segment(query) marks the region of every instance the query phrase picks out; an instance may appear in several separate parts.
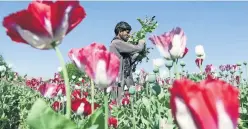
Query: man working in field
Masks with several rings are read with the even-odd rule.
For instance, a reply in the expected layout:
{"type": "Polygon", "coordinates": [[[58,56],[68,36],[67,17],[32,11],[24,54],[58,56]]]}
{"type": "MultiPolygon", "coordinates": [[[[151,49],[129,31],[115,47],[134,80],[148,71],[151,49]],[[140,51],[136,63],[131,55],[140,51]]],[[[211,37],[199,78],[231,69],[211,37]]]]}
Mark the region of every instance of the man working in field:
{"type": "Polygon", "coordinates": [[[120,61],[120,67],[118,79],[118,89],[117,102],[119,105],[122,96],[124,87],[127,86],[128,88],[133,85],[134,87],[134,83],[132,75],[132,66],[135,62],[137,55],[138,57],[138,52],[140,52],[144,49],[145,41],[146,40],[140,40],[138,44],[136,45],[134,45],[128,42],[128,40],[130,36],[130,31],[132,30],[131,26],[127,23],[122,21],[117,24],[114,31],[116,36],[114,38],[111,43],[110,48],[110,52],[112,52],[116,54],[119,57],[120,61]]]}

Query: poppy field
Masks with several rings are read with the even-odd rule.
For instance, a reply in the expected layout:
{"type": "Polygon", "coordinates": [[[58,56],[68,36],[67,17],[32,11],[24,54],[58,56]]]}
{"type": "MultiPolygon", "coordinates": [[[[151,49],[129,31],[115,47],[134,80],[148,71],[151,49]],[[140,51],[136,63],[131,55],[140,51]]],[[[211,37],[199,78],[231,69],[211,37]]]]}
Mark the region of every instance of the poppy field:
{"type": "Polygon", "coordinates": [[[68,56],[71,61],[66,63],[58,46],[63,42],[63,38],[69,33],[77,33],[72,31],[79,24],[83,24],[83,20],[86,18],[87,11],[80,5],[79,1],[31,1],[27,8],[7,15],[3,19],[3,26],[6,30],[6,34],[14,43],[23,43],[37,49],[37,52],[44,50],[54,51],[61,65],[55,73],[53,78],[46,80],[42,78],[27,78],[27,75],[23,76],[19,75],[5,60],[3,56],[0,56],[0,129],[129,129],[236,129],[248,129],[248,116],[247,112],[248,108],[248,67],[245,61],[235,64],[225,64],[218,66],[204,63],[206,54],[202,45],[198,45],[193,48],[187,48],[187,36],[182,27],[177,27],[165,31],[165,33],[148,37],[147,35],[153,32],[159,25],[154,16],[143,19],[137,19],[141,26],[140,30],[132,35],[128,42],[135,45],[140,39],[146,39],[146,44],[153,44],[155,51],[160,51],[161,57],[153,59],[153,72],[149,72],[145,69],[137,69],[136,66],[146,60],[149,60],[148,55],[152,48],[147,47],[142,51],[136,63],[132,68],[135,85],[128,88],[124,87],[124,92],[120,102],[116,100],[118,85],[117,87],[116,81],[118,77],[120,65],[120,60],[115,54],[108,51],[108,46],[97,42],[89,43],[85,46],[81,48],[71,48],[68,52],[68,56]],[[184,63],[183,58],[190,52],[195,52],[195,59],[189,64],[184,63]],[[198,73],[190,73],[184,66],[191,65],[199,69],[198,73]],[[161,76],[160,68],[166,68],[168,76],[161,76]]]}

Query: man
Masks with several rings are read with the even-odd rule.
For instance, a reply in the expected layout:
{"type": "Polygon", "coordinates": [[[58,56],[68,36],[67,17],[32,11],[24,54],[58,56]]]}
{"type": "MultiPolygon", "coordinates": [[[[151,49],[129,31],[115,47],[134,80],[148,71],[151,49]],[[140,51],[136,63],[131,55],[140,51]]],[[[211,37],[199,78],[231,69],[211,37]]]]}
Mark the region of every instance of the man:
{"type": "Polygon", "coordinates": [[[130,36],[130,32],[132,29],[130,25],[126,22],[122,21],[116,25],[114,32],[115,32],[115,36],[111,43],[110,48],[110,52],[112,52],[116,54],[119,57],[120,61],[120,67],[118,79],[118,92],[117,103],[119,103],[121,99],[123,92],[124,87],[126,86],[129,88],[130,86],[134,86],[134,83],[132,75],[132,66],[135,62],[136,58],[137,57],[139,52],[140,52],[144,49],[145,41],[146,40],[140,40],[137,46],[127,42],[130,36]]]}

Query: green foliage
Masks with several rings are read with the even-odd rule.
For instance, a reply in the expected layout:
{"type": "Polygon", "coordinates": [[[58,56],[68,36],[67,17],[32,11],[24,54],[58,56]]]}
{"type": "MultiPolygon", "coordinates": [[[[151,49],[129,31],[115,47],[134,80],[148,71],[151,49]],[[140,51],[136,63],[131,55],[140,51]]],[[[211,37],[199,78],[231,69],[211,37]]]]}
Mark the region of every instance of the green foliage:
{"type": "Polygon", "coordinates": [[[17,128],[24,129],[29,129],[28,125],[26,123],[26,119],[29,111],[31,107],[35,100],[35,97],[39,97],[37,96],[39,95],[32,90],[28,88],[23,84],[20,84],[12,83],[1,80],[0,83],[0,128],[3,129],[19,129],[17,128]]]}
{"type": "Polygon", "coordinates": [[[248,115],[248,88],[247,84],[243,84],[245,83],[241,84],[239,88],[240,88],[240,118],[239,125],[239,129],[247,129],[248,127],[248,119],[247,121],[248,115]]]}
{"type": "Polygon", "coordinates": [[[82,129],[93,128],[92,125],[98,126],[96,128],[96,129],[100,129],[100,128],[104,127],[104,111],[103,113],[104,107],[102,107],[100,108],[95,111],[94,112],[87,120],[85,120],[82,126],[79,127],[82,129]]]}
{"type": "MultiPolygon", "coordinates": [[[[119,119],[118,124],[118,128],[121,129],[131,128],[133,127],[132,122],[133,117],[135,120],[136,128],[139,129],[147,129],[145,128],[154,129],[160,129],[159,126],[159,122],[161,118],[162,118],[166,119],[167,123],[162,123],[165,124],[171,127],[175,127],[171,113],[169,105],[169,101],[170,95],[169,97],[168,89],[164,88],[159,90],[159,94],[158,92],[154,94],[154,88],[153,90],[154,84],[148,84],[148,94],[146,90],[147,89],[145,89],[140,92],[135,93],[139,97],[134,97],[134,110],[131,109],[129,104],[127,107],[121,107],[123,106],[113,108],[112,115],[114,116],[118,116],[119,119]]],[[[174,129],[172,128],[164,128],[167,129],[174,129]]]]}
{"type": "Polygon", "coordinates": [[[0,122],[0,128],[18,128],[20,123],[20,114],[19,116],[20,109],[18,109],[18,106],[20,102],[19,97],[19,93],[14,93],[10,91],[9,91],[11,86],[7,83],[5,83],[1,82],[0,91],[1,95],[0,98],[0,117],[1,115],[0,122]],[[10,94],[11,93],[13,94],[10,94]],[[16,113],[13,113],[14,112],[16,113]]]}
{"type": "MultiPolygon", "coordinates": [[[[66,66],[68,74],[69,79],[72,80],[72,76],[76,76],[76,78],[74,80],[77,82],[79,78],[82,78],[86,80],[88,79],[85,77],[85,72],[83,72],[77,68],[77,66],[73,63],[67,63],[66,66]]],[[[61,70],[60,74],[63,79],[63,74],[61,70]]]]}
{"type": "Polygon", "coordinates": [[[12,70],[9,66],[5,61],[2,55],[0,55],[0,67],[4,67],[6,69],[2,71],[0,71],[0,78],[12,79],[13,75],[14,74],[12,70]]]}
{"type": "Polygon", "coordinates": [[[104,122],[103,107],[98,109],[87,119],[78,127],[77,126],[73,121],[66,118],[61,114],[59,114],[52,109],[44,100],[40,99],[38,99],[34,104],[32,107],[27,119],[27,123],[34,129],[86,129],[90,128],[95,129],[99,129],[102,127],[104,127],[104,122]]]}
{"type": "MultiPolygon", "coordinates": [[[[145,39],[145,38],[148,33],[151,33],[157,28],[158,24],[156,20],[155,22],[155,16],[151,17],[147,17],[143,20],[139,18],[137,19],[138,21],[141,25],[141,29],[138,31],[133,33],[130,38],[129,41],[130,42],[133,44],[137,44],[139,40],[144,39],[145,39]]],[[[150,54],[150,49],[154,49],[153,48],[149,48],[145,47],[143,51],[139,53],[139,56],[137,57],[137,61],[134,65],[133,67],[133,71],[135,71],[136,67],[137,64],[142,63],[143,58],[144,59],[146,59],[147,63],[149,59],[148,56],[149,52],[150,54]]]]}
{"type": "MultiPolygon", "coordinates": [[[[49,105],[52,105],[53,100],[46,100],[46,102],[40,99],[38,99],[36,103],[35,102],[36,98],[43,98],[36,93],[32,90],[23,84],[16,84],[11,82],[1,81],[0,88],[0,128],[13,128],[30,129],[31,127],[34,129],[40,129],[47,128],[54,129],[59,128],[64,129],[68,128],[83,129],[99,129],[104,126],[104,114],[103,107],[99,108],[95,110],[94,114],[87,117],[83,117],[72,113],[71,120],[67,120],[59,111],[59,113],[52,110],[49,105]],[[32,104],[34,106],[31,108],[32,104]],[[28,127],[27,122],[29,125],[28,127]]],[[[173,129],[177,128],[173,120],[169,103],[170,98],[169,89],[170,85],[159,87],[157,83],[145,83],[148,85],[143,90],[132,95],[131,98],[134,98],[133,103],[133,111],[131,105],[119,106],[114,106],[110,113],[114,117],[118,117],[118,129],[133,128],[133,122],[135,119],[136,128],[139,129],[150,128],[155,129],[159,129],[160,124],[162,124],[158,122],[162,119],[167,121],[163,123],[167,128],[165,129],[173,129]]],[[[239,124],[239,129],[247,129],[248,125],[247,119],[248,99],[248,90],[247,83],[245,82],[240,85],[240,96],[241,108],[239,124]]],[[[102,105],[103,91],[96,89],[95,96],[95,102],[102,105]]],[[[201,81],[203,77],[197,74],[192,74],[187,77],[197,82],[201,81]]],[[[87,87],[83,87],[83,91],[91,92],[87,87]]]]}
{"type": "MultiPolygon", "coordinates": [[[[15,77],[15,73],[12,69],[10,66],[9,68],[9,66],[5,61],[2,55],[0,55],[0,67],[3,67],[7,68],[3,71],[0,71],[0,78],[4,78],[4,79],[9,81],[13,81],[15,77]]],[[[15,81],[22,82],[24,80],[23,77],[22,77],[18,75],[15,81]]]]}
{"type": "Polygon", "coordinates": [[[189,74],[188,77],[189,79],[195,82],[200,82],[204,77],[205,79],[204,75],[200,74],[189,74]]]}
{"type": "Polygon", "coordinates": [[[35,129],[77,129],[77,127],[75,123],[68,119],[64,116],[55,112],[55,111],[51,109],[51,107],[47,105],[45,101],[41,99],[38,99],[34,104],[28,116],[27,121],[30,126],[35,129]]]}
{"type": "Polygon", "coordinates": [[[5,65],[6,67],[7,64],[4,60],[3,56],[1,54],[0,57],[0,66],[3,65],[5,65]]]}

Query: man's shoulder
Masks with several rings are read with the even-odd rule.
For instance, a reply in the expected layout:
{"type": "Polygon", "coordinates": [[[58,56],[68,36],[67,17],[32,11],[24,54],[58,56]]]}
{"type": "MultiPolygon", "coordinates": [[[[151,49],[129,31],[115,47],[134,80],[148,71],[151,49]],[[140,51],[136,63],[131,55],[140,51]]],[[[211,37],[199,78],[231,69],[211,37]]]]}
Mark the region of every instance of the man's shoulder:
{"type": "Polygon", "coordinates": [[[114,39],[110,42],[112,43],[116,43],[123,42],[123,40],[119,39],[114,39]]]}

